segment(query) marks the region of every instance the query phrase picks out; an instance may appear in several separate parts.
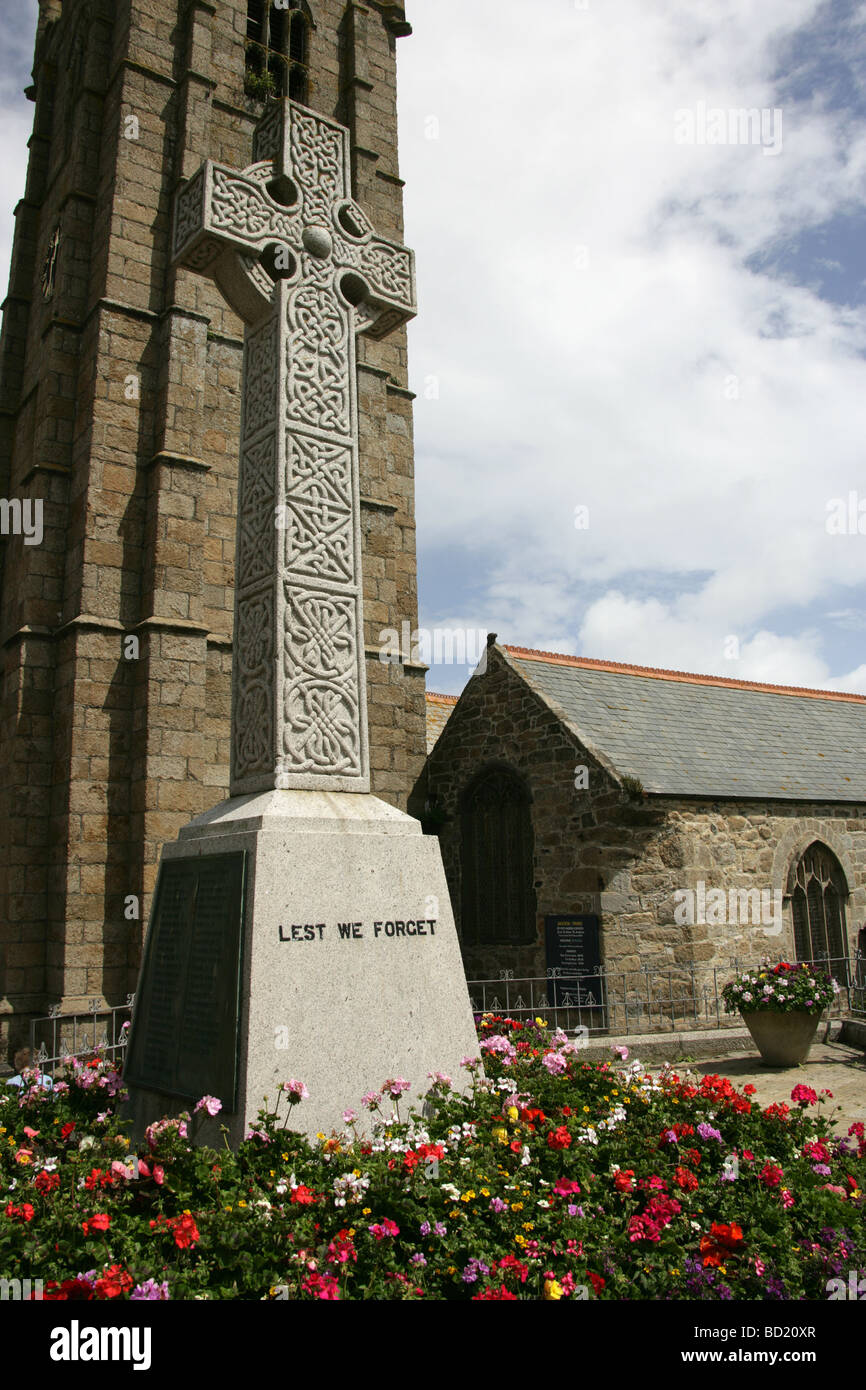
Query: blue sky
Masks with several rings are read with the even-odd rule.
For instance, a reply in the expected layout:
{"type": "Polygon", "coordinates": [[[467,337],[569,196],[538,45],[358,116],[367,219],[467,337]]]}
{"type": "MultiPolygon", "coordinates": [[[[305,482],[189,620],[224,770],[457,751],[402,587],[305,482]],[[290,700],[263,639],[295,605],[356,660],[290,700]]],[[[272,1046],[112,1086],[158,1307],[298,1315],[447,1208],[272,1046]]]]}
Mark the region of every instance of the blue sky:
{"type": "MultiPolygon", "coordinates": [[[[866,692],[866,214],[866,2],[832,0],[535,0],[529,26],[523,0],[409,0],[414,35],[399,42],[401,172],[406,181],[406,235],[417,254],[421,313],[410,329],[410,371],[416,402],[417,515],[422,626],[495,630],[504,642],[651,665],[783,683],[866,692]],[[699,141],[713,115],[765,112],[762,143],[699,141]],[[828,506],[854,493],[865,534],[827,532],[828,506]],[[575,527],[577,507],[588,508],[587,527],[575,527]]],[[[5,6],[0,22],[0,258],[8,258],[12,208],[22,190],[32,108],[19,93],[28,81],[34,4],[5,6]]],[[[467,679],[467,667],[436,667],[427,686],[456,693],[467,679]]]]}

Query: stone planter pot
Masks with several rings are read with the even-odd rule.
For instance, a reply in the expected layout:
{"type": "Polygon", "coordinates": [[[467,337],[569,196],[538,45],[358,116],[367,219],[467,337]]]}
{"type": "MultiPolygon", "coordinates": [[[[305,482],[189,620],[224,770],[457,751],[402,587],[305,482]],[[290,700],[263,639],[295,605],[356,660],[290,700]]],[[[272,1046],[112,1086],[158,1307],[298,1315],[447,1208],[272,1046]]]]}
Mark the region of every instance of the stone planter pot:
{"type": "Polygon", "coordinates": [[[741,1010],[741,1014],[766,1066],[783,1068],[796,1066],[806,1060],[820,1021],[820,1013],[797,1011],[786,1013],[771,1011],[757,1011],[747,1012],[741,1010]]]}

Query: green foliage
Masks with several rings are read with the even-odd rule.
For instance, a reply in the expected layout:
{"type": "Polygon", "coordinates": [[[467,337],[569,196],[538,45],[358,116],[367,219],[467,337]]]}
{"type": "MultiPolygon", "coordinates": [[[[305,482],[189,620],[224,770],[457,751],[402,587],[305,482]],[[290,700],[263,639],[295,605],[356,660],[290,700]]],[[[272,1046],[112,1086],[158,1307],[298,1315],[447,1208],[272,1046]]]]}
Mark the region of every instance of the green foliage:
{"type": "Polygon", "coordinates": [[[272,74],[267,69],[259,73],[254,68],[247,68],[245,72],[244,89],[246,95],[258,100],[265,100],[276,95],[276,84],[272,74]]]}

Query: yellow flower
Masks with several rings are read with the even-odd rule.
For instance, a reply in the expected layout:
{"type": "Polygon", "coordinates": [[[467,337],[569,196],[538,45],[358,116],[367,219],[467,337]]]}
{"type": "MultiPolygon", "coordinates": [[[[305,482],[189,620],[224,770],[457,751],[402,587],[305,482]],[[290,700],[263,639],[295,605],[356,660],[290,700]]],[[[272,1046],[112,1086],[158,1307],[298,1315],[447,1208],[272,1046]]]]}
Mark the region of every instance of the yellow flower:
{"type": "Polygon", "coordinates": [[[354,1238],[356,1231],[354,1227],[348,1229],[348,1234],[350,1238],[354,1238]]]}
{"type": "Polygon", "coordinates": [[[225,1211],[230,1212],[231,1212],[233,1208],[231,1207],[233,1206],[229,1205],[224,1208],[225,1211]]]}
{"type": "Polygon", "coordinates": [[[534,1224],[530,1222],[524,1222],[522,1228],[524,1230],[530,1232],[534,1229],[534,1224]]]}
{"type": "Polygon", "coordinates": [[[484,1186],[481,1190],[481,1195],[484,1197],[489,1197],[490,1195],[489,1189],[484,1186]]]}
{"type": "Polygon", "coordinates": [[[545,1300],[558,1300],[562,1298],[563,1292],[559,1283],[555,1280],[545,1280],[543,1287],[543,1296],[545,1300]]]}
{"type": "Polygon", "coordinates": [[[247,1206],[247,1202],[243,1200],[239,1200],[238,1205],[240,1207],[244,1208],[247,1206]]]}
{"type": "Polygon", "coordinates": [[[270,1170],[270,1176],[273,1177],[275,1176],[275,1170],[270,1170]]]}
{"type": "Polygon", "coordinates": [[[514,1238],[515,1243],[516,1243],[520,1246],[524,1246],[526,1243],[526,1237],[520,1234],[516,1234],[514,1238]]]}
{"type": "Polygon", "coordinates": [[[364,1207],[362,1210],[362,1215],[366,1216],[370,1214],[372,1209],[368,1207],[364,1207]]]}
{"type": "Polygon", "coordinates": [[[474,1190],[469,1190],[462,1195],[460,1201],[467,1202],[476,1199],[476,1194],[474,1190]]]}
{"type": "Polygon", "coordinates": [[[590,1113],[590,1108],[587,1104],[583,1107],[584,1113],[590,1113]]]}
{"type": "Polygon", "coordinates": [[[511,1204],[511,1211],[519,1211],[523,1210],[523,1202],[516,1202],[511,1204]]]}
{"type": "Polygon", "coordinates": [[[511,1106],[507,1108],[506,1113],[508,1117],[512,1122],[516,1122],[519,1117],[519,1112],[516,1106],[511,1106]]]}
{"type": "Polygon", "coordinates": [[[457,1208],[453,1208],[449,1213],[450,1218],[454,1219],[460,1216],[461,1212],[457,1208]]]}
{"type": "Polygon", "coordinates": [[[281,1156],[283,1160],[284,1161],[288,1161],[289,1157],[288,1153],[283,1153],[281,1156]]]}
{"type": "Polygon", "coordinates": [[[546,1021],[539,1017],[535,1017],[535,1023],[540,1026],[544,1027],[548,1026],[547,1025],[546,1021]]]}
{"type": "Polygon", "coordinates": [[[500,1127],[492,1130],[492,1134],[500,1143],[505,1144],[508,1142],[508,1136],[505,1128],[500,1127]]]}

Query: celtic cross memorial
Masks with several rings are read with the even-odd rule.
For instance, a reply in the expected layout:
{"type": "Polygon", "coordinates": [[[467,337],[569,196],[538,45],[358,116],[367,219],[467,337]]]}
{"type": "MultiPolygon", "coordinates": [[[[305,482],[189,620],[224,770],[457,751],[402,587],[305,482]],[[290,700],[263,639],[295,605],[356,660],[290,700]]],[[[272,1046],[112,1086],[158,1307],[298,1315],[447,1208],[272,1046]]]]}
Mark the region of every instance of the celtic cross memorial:
{"type": "Polygon", "coordinates": [[[212,279],[245,325],[233,653],[230,799],[186,826],[176,843],[164,846],[135,1008],[127,1068],[136,1125],[204,1093],[219,1095],[235,1142],[282,1079],[300,1077],[312,1093],[299,1118],[313,1132],[338,1124],[341,1111],[389,1076],[403,1074],[421,1088],[428,1072],[441,1068],[458,1075],[460,1057],[477,1049],[470,1005],[437,840],[421,835],[419,823],[370,794],[362,606],[356,334],[383,337],[415,314],[414,260],[408,248],[378,235],[352,196],[349,131],[333,120],[291,101],[270,102],[254,136],[253,163],[241,172],[208,160],[176,196],[174,262],[212,279]]]}
{"type": "Polygon", "coordinates": [[[241,173],[208,161],[179,194],[175,227],[176,262],[214,279],[229,303],[246,322],[237,553],[231,794],[278,788],[369,790],[361,584],[356,333],[382,337],[415,314],[413,255],[408,249],[378,236],[350,194],[349,131],[315,112],[289,102],[273,104],[255,134],[254,163],[241,173]]]}

